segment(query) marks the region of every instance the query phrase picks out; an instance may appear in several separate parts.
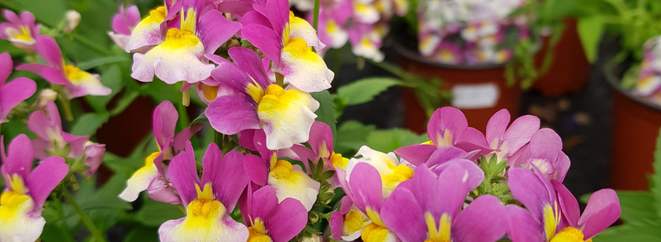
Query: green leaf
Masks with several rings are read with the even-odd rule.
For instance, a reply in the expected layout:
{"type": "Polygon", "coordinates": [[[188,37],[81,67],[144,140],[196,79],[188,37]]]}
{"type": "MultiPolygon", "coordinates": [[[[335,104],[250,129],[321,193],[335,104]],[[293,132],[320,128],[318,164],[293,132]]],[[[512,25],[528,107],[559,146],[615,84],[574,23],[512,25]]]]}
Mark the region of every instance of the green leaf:
{"type": "Polygon", "coordinates": [[[371,132],[368,136],[366,145],[370,147],[375,150],[383,152],[391,152],[398,148],[405,146],[421,143],[428,140],[427,134],[418,135],[408,130],[400,129],[393,129],[391,130],[379,130],[371,132]]]}
{"type": "Polygon", "coordinates": [[[661,235],[658,231],[658,224],[654,225],[649,224],[647,225],[632,225],[624,224],[626,225],[612,227],[597,235],[592,241],[605,242],[627,242],[634,241],[657,242],[661,242],[661,235]]]}
{"type": "Polygon", "coordinates": [[[645,221],[651,221],[660,219],[656,215],[655,202],[653,196],[648,192],[617,191],[617,193],[622,211],[620,218],[626,223],[633,223],[645,221]]]}
{"type": "Polygon", "coordinates": [[[121,62],[129,62],[132,60],[126,56],[106,56],[108,57],[103,57],[94,59],[89,61],[79,63],[77,66],[80,69],[84,71],[104,65],[109,64],[121,62]]]}
{"type": "Polygon", "coordinates": [[[319,102],[320,106],[318,110],[314,113],[318,116],[316,120],[325,123],[329,125],[332,131],[334,138],[337,134],[336,127],[336,123],[334,105],[333,101],[329,92],[326,90],[324,91],[310,94],[319,102]]]}
{"type": "Polygon", "coordinates": [[[353,120],[349,120],[344,122],[338,129],[338,133],[335,139],[335,144],[334,148],[336,152],[347,155],[352,154],[359,150],[360,147],[366,143],[367,136],[377,128],[373,125],[364,125],[357,121],[353,120]]]}
{"type": "Polygon", "coordinates": [[[595,15],[588,18],[579,18],[578,23],[577,30],[587,58],[590,63],[594,63],[598,56],[598,49],[600,41],[604,32],[604,24],[601,17],[597,15],[595,15]]]}
{"type": "Polygon", "coordinates": [[[98,129],[106,122],[108,121],[109,117],[108,113],[89,113],[81,116],[77,118],[75,123],[73,125],[71,132],[72,135],[76,135],[80,136],[85,135],[91,135],[95,134],[98,129]]]}
{"type": "Polygon", "coordinates": [[[360,104],[368,102],[372,100],[379,94],[383,92],[389,88],[396,85],[402,85],[401,81],[393,78],[383,77],[372,77],[370,78],[362,79],[346,85],[339,87],[337,91],[338,96],[346,101],[345,103],[347,106],[360,104]]]}
{"type": "Polygon", "coordinates": [[[127,242],[157,242],[159,241],[159,237],[158,230],[156,227],[152,227],[136,226],[126,237],[124,241],[127,242]]]}
{"type": "Polygon", "coordinates": [[[157,202],[150,199],[146,199],[142,209],[138,211],[136,217],[137,221],[145,225],[150,226],[159,226],[165,222],[169,220],[174,219],[181,218],[185,216],[184,212],[178,207],[172,204],[164,203],[157,202]]]}
{"type": "Polygon", "coordinates": [[[205,112],[202,112],[201,114],[190,123],[190,127],[191,126],[202,123],[206,121],[208,121],[208,119],[205,114],[205,112]]]}
{"type": "Polygon", "coordinates": [[[650,177],[651,182],[650,191],[653,197],[655,202],[654,202],[658,218],[661,218],[661,130],[656,141],[656,149],[654,154],[655,160],[653,165],[655,170],[655,174],[650,177]]]}

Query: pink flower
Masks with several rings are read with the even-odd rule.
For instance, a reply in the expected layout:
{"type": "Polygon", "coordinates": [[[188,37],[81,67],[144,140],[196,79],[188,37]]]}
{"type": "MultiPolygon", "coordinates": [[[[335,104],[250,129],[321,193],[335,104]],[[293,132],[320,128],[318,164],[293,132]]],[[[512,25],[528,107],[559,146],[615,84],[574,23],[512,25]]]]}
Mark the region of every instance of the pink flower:
{"type": "Polygon", "coordinates": [[[276,195],[276,191],[270,186],[265,186],[254,192],[248,187],[247,195],[243,202],[239,201],[239,206],[244,219],[244,223],[249,227],[250,235],[247,241],[262,241],[285,242],[290,241],[304,229],[308,221],[307,212],[299,200],[288,198],[279,203],[276,195]]]}
{"type": "Polygon", "coordinates": [[[35,46],[37,36],[41,27],[41,24],[35,24],[35,18],[33,14],[27,11],[21,12],[20,17],[13,12],[8,10],[3,10],[3,15],[5,19],[9,21],[9,22],[0,23],[0,38],[3,39],[8,40],[17,47],[29,51],[33,51],[35,46]]]}
{"type": "Polygon", "coordinates": [[[9,54],[7,52],[0,54],[0,124],[8,121],[7,118],[11,110],[18,104],[33,95],[36,91],[36,83],[32,80],[24,77],[18,78],[6,84],[6,82],[12,71],[13,63],[9,54]]]}
{"type": "Polygon", "coordinates": [[[249,181],[244,171],[243,164],[243,155],[236,150],[223,155],[219,148],[213,142],[209,145],[202,161],[202,179],[198,175],[194,153],[189,141],[186,150],[173,158],[168,169],[168,176],[170,181],[180,197],[186,210],[186,217],[165,222],[159,227],[159,235],[160,241],[168,242],[173,241],[217,241],[222,242],[247,241],[250,233],[246,226],[235,221],[230,215],[249,181]]]}
{"type": "Polygon", "coordinates": [[[119,13],[114,16],[112,20],[112,28],[114,32],[110,31],[108,33],[111,39],[122,49],[126,49],[128,43],[131,38],[131,33],[136,27],[140,21],[140,13],[137,7],[133,5],[129,6],[125,12],[123,5],[120,5],[119,9],[119,13]]]}
{"type": "Polygon", "coordinates": [[[59,157],[49,157],[40,162],[33,170],[32,166],[34,159],[31,142],[25,134],[19,134],[9,145],[5,151],[4,142],[0,138],[0,154],[3,162],[1,170],[6,186],[1,195],[0,210],[0,241],[36,241],[40,236],[46,221],[41,215],[44,203],[51,192],[67,174],[69,169],[63,158],[59,157]]]}
{"type": "Polygon", "coordinates": [[[91,74],[76,67],[65,63],[60,49],[56,41],[52,37],[43,35],[36,36],[36,51],[49,65],[33,63],[24,64],[17,67],[16,70],[22,70],[31,71],[39,75],[51,83],[64,86],[64,92],[67,96],[70,99],[87,95],[100,96],[105,96],[110,94],[112,90],[101,83],[99,75],[95,74],[91,74]]]}
{"type": "Polygon", "coordinates": [[[77,136],[71,135],[63,131],[59,112],[56,105],[53,101],[48,101],[45,111],[39,110],[32,113],[28,119],[28,128],[40,138],[32,141],[34,148],[34,155],[39,159],[43,159],[49,156],[60,156],[65,158],[80,159],[85,155],[85,146],[89,139],[89,136],[77,136]]]}

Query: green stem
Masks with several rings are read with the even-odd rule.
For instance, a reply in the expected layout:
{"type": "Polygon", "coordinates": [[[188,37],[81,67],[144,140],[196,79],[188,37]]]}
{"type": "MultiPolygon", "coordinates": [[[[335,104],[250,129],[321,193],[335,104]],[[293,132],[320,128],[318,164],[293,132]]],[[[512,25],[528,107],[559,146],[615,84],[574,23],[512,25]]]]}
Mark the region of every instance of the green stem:
{"type": "Polygon", "coordinates": [[[71,108],[71,104],[70,100],[63,96],[65,94],[61,94],[57,96],[60,101],[64,110],[65,117],[67,121],[71,122],[74,119],[73,116],[71,108]]]}
{"type": "Polygon", "coordinates": [[[275,73],[276,81],[277,85],[278,85],[284,88],[284,77],[283,75],[279,73],[275,73]]]}
{"type": "Polygon", "coordinates": [[[178,104],[176,106],[177,112],[178,112],[180,117],[179,120],[179,126],[180,130],[187,128],[190,123],[189,116],[188,118],[188,114],[186,111],[186,107],[182,104],[178,104]]]}
{"type": "Polygon", "coordinates": [[[71,204],[75,211],[81,219],[84,224],[90,232],[94,238],[95,242],[104,242],[106,241],[104,237],[97,227],[94,224],[89,217],[75,200],[75,199],[66,187],[62,189],[62,193],[65,199],[71,204]]]}
{"type": "Polygon", "coordinates": [[[92,41],[78,34],[74,33],[72,35],[74,39],[75,40],[84,45],[102,54],[107,55],[112,55],[113,53],[106,48],[98,45],[92,41]]]}
{"type": "Polygon", "coordinates": [[[320,8],[320,0],[314,0],[314,9],[313,22],[313,26],[316,32],[317,29],[318,31],[318,23],[320,8]]]}

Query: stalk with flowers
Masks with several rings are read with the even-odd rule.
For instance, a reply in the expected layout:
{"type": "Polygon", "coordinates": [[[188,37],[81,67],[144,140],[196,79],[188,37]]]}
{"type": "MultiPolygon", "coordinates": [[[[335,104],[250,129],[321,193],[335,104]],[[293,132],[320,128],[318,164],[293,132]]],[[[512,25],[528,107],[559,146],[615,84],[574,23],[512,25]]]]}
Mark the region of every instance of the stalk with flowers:
{"type": "MultiPolygon", "coordinates": [[[[136,6],[122,6],[112,21],[113,32],[107,34],[119,46],[110,52],[123,51],[132,53],[132,62],[122,57],[123,53],[97,60],[100,77],[82,68],[93,64],[70,62],[58,45],[62,35],[43,35],[29,12],[19,13],[25,20],[17,21],[14,13],[4,10],[12,29],[8,38],[35,58],[27,58],[15,69],[33,72],[38,79],[17,78],[0,85],[0,121],[12,123],[11,130],[2,127],[9,145],[0,147],[4,185],[0,207],[0,241],[72,241],[83,235],[94,241],[115,240],[113,228],[127,228],[131,231],[124,239],[130,241],[148,238],[166,241],[316,241],[329,239],[375,241],[496,241],[506,236],[513,241],[587,241],[613,223],[620,215],[619,199],[611,189],[598,190],[591,198],[582,216],[575,197],[561,184],[570,165],[558,135],[550,129],[541,129],[538,118],[526,115],[513,121],[505,109],[491,117],[485,134],[470,126],[462,112],[452,107],[438,108],[428,123],[428,142],[401,147],[387,154],[363,145],[354,156],[335,153],[338,142],[334,111],[328,91],[335,75],[316,52],[324,47],[312,25],[290,12],[287,0],[246,1],[166,0],[140,20],[136,6]],[[153,136],[124,159],[105,151],[105,145],[93,143],[95,129],[141,94],[163,98],[168,92],[177,94],[173,100],[160,101],[152,116],[153,136]],[[103,78],[125,65],[131,79],[120,85],[103,78]],[[96,183],[95,174],[102,162],[116,174],[104,185],[96,183]],[[89,96],[116,95],[121,89],[125,94],[114,108],[108,110],[109,101],[89,96]],[[76,105],[82,96],[95,111],[86,113],[76,105]],[[189,123],[187,110],[200,115],[189,123]],[[59,110],[71,115],[63,120],[59,110]],[[15,129],[27,122],[27,129],[15,129]]],[[[9,54],[0,55],[5,78],[13,71],[9,54]]]]}

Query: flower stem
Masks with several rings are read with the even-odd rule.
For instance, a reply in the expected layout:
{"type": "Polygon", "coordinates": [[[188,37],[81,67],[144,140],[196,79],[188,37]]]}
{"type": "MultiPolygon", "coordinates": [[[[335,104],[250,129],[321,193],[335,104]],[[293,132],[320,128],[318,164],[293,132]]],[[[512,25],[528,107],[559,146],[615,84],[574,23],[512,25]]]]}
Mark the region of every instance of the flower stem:
{"type": "Polygon", "coordinates": [[[106,242],[105,238],[99,230],[94,224],[89,217],[75,200],[71,193],[70,193],[66,187],[62,188],[62,193],[65,199],[71,204],[75,211],[81,219],[84,224],[90,232],[94,238],[95,242],[106,242]]]}
{"type": "MultiPolygon", "coordinates": [[[[316,30],[318,30],[318,24],[320,9],[320,0],[314,0],[314,6],[313,23],[313,28],[316,30]]],[[[319,51],[318,49],[317,51],[319,51]]]]}
{"type": "Polygon", "coordinates": [[[278,85],[284,88],[284,77],[283,75],[279,73],[275,73],[276,81],[277,85],[278,85]]]}
{"type": "Polygon", "coordinates": [[[57,96],[60,101],[64,110],[65,117],[67,121],[71,122],[74,119],[73,116],[71,108],[71,103],[69,99],[65,97],[64,98],[64,94],[61,94],[57,96]]]}

